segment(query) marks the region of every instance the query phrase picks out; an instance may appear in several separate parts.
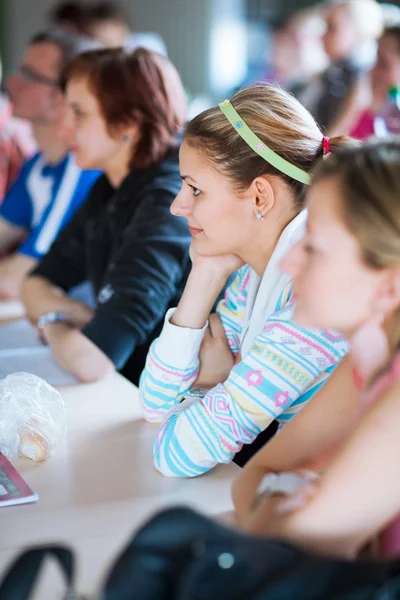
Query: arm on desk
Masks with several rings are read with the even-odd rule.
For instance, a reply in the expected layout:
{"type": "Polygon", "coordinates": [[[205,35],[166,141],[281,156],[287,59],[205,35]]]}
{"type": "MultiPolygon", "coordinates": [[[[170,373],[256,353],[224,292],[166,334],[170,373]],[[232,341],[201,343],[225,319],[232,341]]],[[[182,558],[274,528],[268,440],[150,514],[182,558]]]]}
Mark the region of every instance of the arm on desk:
{"type": "Polygon", "coordinates": [[[44,329],[44,337],[52,349],[55,360],[61,367],[83,382],[92,382],[97,381],[112,373],[114,369],[114,365],[110,359],[92,342],[83,334],[79,330],[64,322],[55,322],[57,323],[47,324],[44,329]]]}
{"type": "Polygon", "coordinates": [[[37,263],[36,259],[19,253],[15,253],[0,260],[0,300],[20,298],[23,282],[27,275],[37,263]]]}
{"type": "Polygon", "coordinates": [[[324,457],[328,460],[339,445],[351,432],[359,414],[358,395],[352,379],[350,357],[346,356],[323,387],[301,412],[296,415],[274,438],[253,457],[233,482],[232,493],[238,523],[242,523],[249,517],[261,479],[270,472],[276,473],[306,468],[317,469],[323,465],[324,457]],[[319,466],[315,465],[319,459],[319,466]]]}
{"type": "Polygon", "coordinates": [[[353,558],[357,555],[361,548],[398,515],[400,508],[400,496],[398,484],[398,463],[393,458],[400,449],[400,439],[398,433],[398,418],[400,417],[399,386],[397,382],[365,415],[356,429],[317,485],[314,496],[300,509],[285,517],[271,518],[270,501],[266,501],[256,510],[254,516],[247,525],[246,529],[257,535],[269,535],[287,540],[318,553],[353,558]],[[268,516],[266,520],[264,510],[268,516]]]}
{"type": "Polygon", "coordinates": [[[112,372],[114,365],[103,352],[80,331],[93,318],[93,313],[85,304],[70,298],[61,289],[56,287],[47,279],[37,276],[31,276],[24,283],[22,297],[28,316],[32,322],[36,324],[41,315],[50,312],[62,312],[66,317],[69,323],[59,322],[46,325],[44,329],[44,337],[52,349],[55,360],[63,368],[82,381],[89,382],[98,380],[112,372]]]}
{"type": "Polygon", "coordinates": [[[63,290],[52,284],[48,279],[38,276],[30,276],[24,282],[22,288],[22,299],[28,317],[35,325],[42,314],[50,312],[59,312],[63,313],[71,324],[80,329],[86,325],[92,319],[93,315],[92,311],[86,304],[68,297],[63,290]]]}

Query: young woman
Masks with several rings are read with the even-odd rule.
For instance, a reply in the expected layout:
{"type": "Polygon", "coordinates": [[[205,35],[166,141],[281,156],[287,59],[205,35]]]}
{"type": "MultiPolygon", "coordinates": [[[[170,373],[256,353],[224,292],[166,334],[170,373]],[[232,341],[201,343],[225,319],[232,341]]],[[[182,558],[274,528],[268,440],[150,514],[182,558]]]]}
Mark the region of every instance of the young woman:
{"type": "Polygon", "coordinates": [[[250,444],[276,417],[282,423],[289,421],[318,390],[347,351],[347,344],[341,337],[326,331],[309,331],[292,323],[291,278],[281,272],[279,263],[289,248],[303,236],[306,214],[302,210],[305,190],[311,169],[324,152],[340,144],[340,140],[324,139],[312,116],[291,96],[275,86],[255,86],[240,91],[232,99],[199,115],[187,127],[180,153],[180,170],[184,186],[171,207],[173,214],[187,218],[193,239],[191,247],[192,269],[177,310],[168,311],[162,333],[152,346],[140,384],[145,419],[162,423],[155,445],[155,466],[167,476],[197,476],[222,462],[229,462],[244,444],[250,444]],[[212,306],[230,274],[241,269],[214,315],[209,316],[212,306]]]}
{"type": "Polygon", "coordinates": [[[400,26],[395,26],[385,30],[379,42],[376,64],[373,68],[370,75],[372,98],[372,102],[369,108],[362,112],[356,125],[350,134],[356,138],[362,140],[374,135],[374,122],[375,118],[384,107],[387,101],[388,91],[392,87],[400,85],[400,26]]]}
{"type": "Polygon", "coordinates": [[[351,130],[368,100],[368,88],[363,74],[367,71],[370,65],[370,58],[375,48],[375,41],[381,33],[383,18],[381,6],[374,0],[330,0],[325,5],[325,13],[326,29],[323,39],[325,51],[331,62],[330,66],[299,93],[297,97],[311,112],[319,124],[328,131],[329,135],[351,130]]]}
{"type": "Polygon", "coordinates": [[[38,326],[60,365],[83,381],[100,379],[115,367],[136,383],[143,367],[149,343],[158,333],[157,329],[168,307],[175,304],[182,290],[189,259],[190,235],[185,221],[170,215],[170,206],[181,186],[178,164],[178,135],[185,119],[185,94],[177,72],[168,60],[143,49],[130,54],[118,48],[83,53],[66,67],[63,78],[68,108],[63,131],[79,166],[85,169],[100,169],[105,173],[95,184],[86,202],[24,285],[23,298],[28,316],[38,326]],[[90,280],[97,297],[94,313],[64,293],[84,280],[90,280]]]}
{"type": "MultiPolygon", "coordinates": [[[[253,491],[251,503],[241,503],[239,488],[252,482],[239,477],[234,487],[234,497],[239,520],[244,527],[256,533],[285,538],[320,552],[355,557],[365,543],[392,523],[381,540],[380,549],[384,555],[400,552],[400,527],[393,521],[400,511],[397,452],[400,451],[398,428],[400,413],[400,212],[398,202],[400,190],[400,145],[393,143],[368,144],[360,148],[343,151],[320,165],[315,174],[307,203],[309,214],[305,239],[291,250],[281,266],[293,277],[296,300],[295,320],[306,327],[334,328],[351,340],[350,359],[357,396],[356,409],[344,440],[337,439],[336,448],[327,442],[313,460],[298,466],[313,470],[271,475],[260,484],[264,494],[260,496],[253,491]],[[291,481],[289,488],[281,487],[291,481]]],[[[321,406],[319,422],[322,434],[331,427],[321,406]]],[[[249,463],[247,470],[255,473],[254,464],[249,463]]],[[[328,418],[333,419],[328,404],[328,418]]]]}

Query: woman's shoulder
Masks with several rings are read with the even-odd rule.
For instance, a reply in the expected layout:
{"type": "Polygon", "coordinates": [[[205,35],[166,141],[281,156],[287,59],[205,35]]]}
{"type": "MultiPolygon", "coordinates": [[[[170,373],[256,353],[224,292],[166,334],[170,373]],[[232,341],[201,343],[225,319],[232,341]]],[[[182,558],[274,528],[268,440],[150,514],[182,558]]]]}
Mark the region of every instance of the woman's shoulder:
{"type": "Polygon", "coordinates": [[[100,207],[107,202],[112,195],[114,190],[109,181],[106,175],[103,172],[94,182],[89,191],[85,200],[84,205],[89,212],[94,205],[95,207],[96,215],[98,212],[100,207]]]}
{"type": "Polygon", "coordinates": [[[182,183],[180,175],[178,153],[172,153],[167,155],[163,160],[150,166],[146,169],[140,170],[131,170],[119,188],[118,194],[122,196],[142,198],[150,194],[164,194],[169,197],[174,197],[179,193],[182,183]]]}

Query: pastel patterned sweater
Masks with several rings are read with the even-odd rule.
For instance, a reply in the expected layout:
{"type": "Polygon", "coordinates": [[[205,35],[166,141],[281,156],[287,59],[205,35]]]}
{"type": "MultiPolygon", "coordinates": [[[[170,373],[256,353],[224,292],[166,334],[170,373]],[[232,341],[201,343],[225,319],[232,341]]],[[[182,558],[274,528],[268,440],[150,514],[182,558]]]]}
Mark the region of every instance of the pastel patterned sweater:
{"type": "MultiPolygon", "coordinates": [[[[201,475],[219,463],[228,463],[244,444],[248,444],[275,419],[284,424],[297,413],[320,388],[348,349],[347,343],[338,335],[326,331],[306,330],[292,323],[293,305],[290,301],[291,285],[289,281],[282,290],[273,312],[266,318],[261,332],[254,340],[249,351],[232,370],[227,380],[210,390],[203,399],[182,401],[196,379],[199,367],[198,353],[205,329],[193,330],[174,326],[169,322],[174,310],[168,311],[161,336],[152,344],[140,383],[140,392],[146,420],[161,423],[154,447],[154,460],[156,468],[167,476],[191,477],[201,475]]],[[[222,322],[231,351],[235,356],[240,350],[245,320],[247,293],[253,271],[247,266],[241,269],[217,309],[222,322]]]]}
{"type": "Polygon", "coordinates": [[[303,237],[308,213],[304,210],[294,218],[283,231],[261,278],[247,265],[240,270],[217,308],[232,353],[236,356],[240,352],[241,360],[232,370],[227,380],[210,390],[203,399],[183,398],[196,380],[199,368],[199,349],[208,323],[200,330],[174,326],[169,322],[174,310],[168,311],[160,337],[152,344],[140,382],[140,392],[146,420],[162,423],[154,445],[154,460],[156,468],[167,476],[191,477],[201,475],[219,463],[228,463],[243,445],[249,443],[276,418],[283,424],[293,417],[318,390],[347,351],[349,346],[340,336],[329,332],[304,330],[293,323],[293,305],[290,300],[292,284],[289,276],[280,270],[281,261],[291,247],[303,237]]]}

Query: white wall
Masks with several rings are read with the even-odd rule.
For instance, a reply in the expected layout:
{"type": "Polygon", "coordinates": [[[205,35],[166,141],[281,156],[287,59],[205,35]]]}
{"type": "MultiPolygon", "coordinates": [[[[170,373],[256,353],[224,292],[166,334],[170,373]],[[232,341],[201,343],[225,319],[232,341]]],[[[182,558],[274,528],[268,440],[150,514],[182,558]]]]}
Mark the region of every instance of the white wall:
{"type": "MultiPolygon", "coordinates": [[[[226,15],[227,19],[234,20],[243,16],[245,0],[120,0],[120,3],[131,17],[136,31],[158,31],[166,42],[170,57],[182,75],[185,84],[193,94],[209,92],[212,85],[212,61],[210,57],[212,42],[213,26],[220,25],[226,15]]],[[[46,15],[50,8],[56,4],[56,0],[6,0],[6,55],[8,72],[16,66],[28,39],[34,33],[44,28],[46,24],[46,15]]],[[[227,56],[219,55],[217,60],[229,62],[232,58],[227,47],[227,56]]],[[[238,74],[242,66],[238,63],[238,74]]]]}

